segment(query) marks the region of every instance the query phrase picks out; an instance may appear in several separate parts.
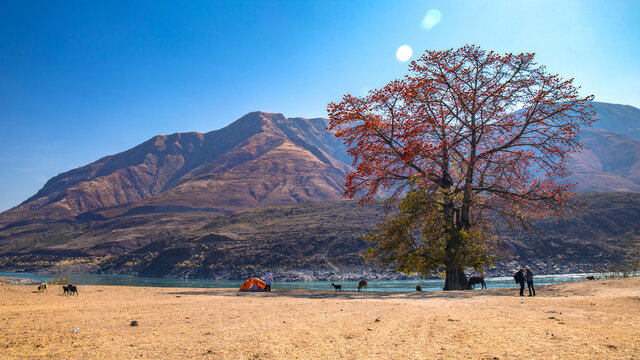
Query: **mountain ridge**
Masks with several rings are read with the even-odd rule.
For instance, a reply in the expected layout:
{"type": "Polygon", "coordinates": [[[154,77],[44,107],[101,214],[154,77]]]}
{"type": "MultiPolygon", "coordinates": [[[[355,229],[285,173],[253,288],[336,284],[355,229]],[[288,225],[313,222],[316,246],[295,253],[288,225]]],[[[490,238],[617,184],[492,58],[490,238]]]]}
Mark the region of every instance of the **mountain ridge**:
{"type": "MultiPolygon", "coordinates": [[[[298,201],[338,199],[341,193],[341,184],[348,167],[317,146],[324,146],[326,150],[341,156],[340,151],[327,146],[331,141],[325,133],[326,122],[321,119],[286,118],[281,114],[251,112],[223,128],[206,133],[189,132],[155,136],[137,146],[117,154],[106,156],[90,164],[59,174],[48,181],[41,190],[21,204],[0,214],[0,226],[26,219],[46,221],[72,218],[86,212],[131,203],[156,196],[169,191],[175,187],[184,187],[184,183],[206,175],[210,171],[219,172],[242,166],[243,161],[260,161],[260,157],[276,149],[284,157],[299,162],[300,168],[311,172],[310,166],[302,165],[319,160],[323,165],[319,167],[328,174],[323,175],[316,171],[307,175],[315,179],[311,181],[296,180],[302,184],[319,186],[323,191],[308,190],[296,194],[298,201]],[[323,180],[330,185],[322,184],[323,180]]],[[[239,208],[245,205],[216,204],[220,208],[239,208]]],[[[272,168],[277,165],[271,156],[262,160],[271,161],[272,168]]],[[[235,171],[235,177],[248,178],[235,171]]],[[[295,171],[289,167],[289,174],[295,171]]]]}

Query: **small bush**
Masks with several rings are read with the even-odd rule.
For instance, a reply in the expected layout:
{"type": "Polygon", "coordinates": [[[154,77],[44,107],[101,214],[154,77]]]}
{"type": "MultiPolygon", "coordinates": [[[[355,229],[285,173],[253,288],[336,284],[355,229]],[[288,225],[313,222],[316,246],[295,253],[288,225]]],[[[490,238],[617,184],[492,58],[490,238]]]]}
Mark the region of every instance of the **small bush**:
{"type": "Polygon", "coordinates": [[[55,279],[47,281],[46,283],[50,285],[64,285],[73,284],[71,277],[67,276],[59,276],[55,278],[55,279]]]}

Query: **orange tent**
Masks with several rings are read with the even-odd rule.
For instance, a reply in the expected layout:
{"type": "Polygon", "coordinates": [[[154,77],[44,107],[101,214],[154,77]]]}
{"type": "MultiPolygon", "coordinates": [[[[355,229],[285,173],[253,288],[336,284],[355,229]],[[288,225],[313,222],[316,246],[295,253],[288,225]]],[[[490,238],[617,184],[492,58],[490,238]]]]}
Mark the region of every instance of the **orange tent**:
{"type": "Polygon", "coordinates": [[[265,291],[266,285],[263,281],[258,278],[250,278],[243,283],[239,290],[240,291],[244,292],[245,291],[265,291]]]}

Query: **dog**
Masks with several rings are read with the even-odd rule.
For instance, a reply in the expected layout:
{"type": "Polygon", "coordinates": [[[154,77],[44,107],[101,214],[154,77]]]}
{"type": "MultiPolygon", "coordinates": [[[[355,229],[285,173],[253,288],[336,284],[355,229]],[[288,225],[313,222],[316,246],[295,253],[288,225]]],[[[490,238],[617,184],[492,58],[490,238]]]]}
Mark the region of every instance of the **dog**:
{"type": "Polygon", "coordinates": [[[483,285],[481,287],[482,289],[486,289],[486,284],[483,276],[473,276],[469,278],[469,289],[475,289],[475,284],[479,284],[483,285]]]}
{"type": "Polygon", "coordinates": [[[586,276],[586,280],[595,280],[595,276],[586,276]]]}
{"type": "Polygon", "coordinates": [[[336,285],[333,283],[330,284],[335,288],[335,291],[342,291],[341,285],[336,285]]]}
{"type": "Polygon", "coordinates": [[[45,283],[40,283],[42,284],[38,285],[38,292],[43,292],[47,290],[47,284],[45,283]]]}
{"type": "Polygon", "coordinates": [[[358,286],[358,292],[362,290],[363,291],[367,291],[367,286],[368,284],[366,280],[360,280],[358,286]]]}

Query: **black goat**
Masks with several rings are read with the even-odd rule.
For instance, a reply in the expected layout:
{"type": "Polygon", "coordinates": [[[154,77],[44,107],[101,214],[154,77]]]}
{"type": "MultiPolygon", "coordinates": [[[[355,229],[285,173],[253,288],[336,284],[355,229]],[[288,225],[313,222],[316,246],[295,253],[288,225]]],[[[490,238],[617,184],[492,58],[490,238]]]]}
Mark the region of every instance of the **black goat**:
{"type": "Polygon", "coordinates": [[[71,284],[70,284],[66,286],[63,286],[63,295],[66,294],[71,295],[71,296],[75,294],[77,296],[78,294],[77,287],[71,284]]]}

